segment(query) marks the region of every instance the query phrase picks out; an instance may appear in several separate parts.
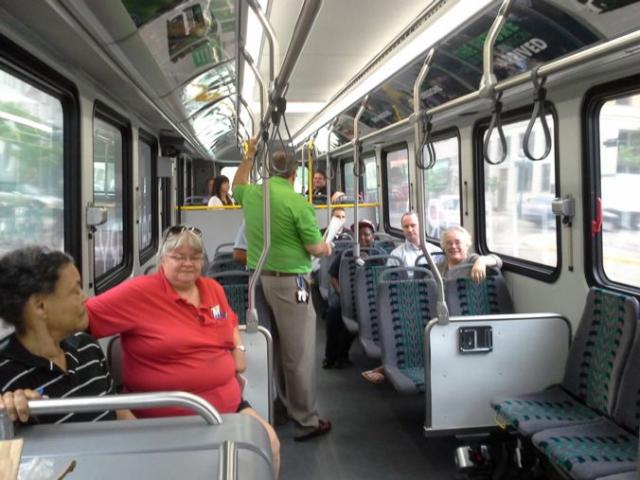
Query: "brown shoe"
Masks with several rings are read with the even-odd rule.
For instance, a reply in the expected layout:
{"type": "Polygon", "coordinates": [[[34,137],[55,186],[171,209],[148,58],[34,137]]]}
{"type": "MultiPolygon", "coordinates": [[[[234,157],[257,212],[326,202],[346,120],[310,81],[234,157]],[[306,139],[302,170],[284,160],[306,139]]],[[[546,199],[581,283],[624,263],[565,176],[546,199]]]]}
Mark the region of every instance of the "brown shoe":
{"type": "Polygon", "coordinates": [[[320,419],[317,427],[316,428],[305,433],[294,437],[294,441],[304,441],[309,440],[315,437],[325,435],[331,430],[332,426],[331,422],[328,420],[324,420],[320,419]]]}

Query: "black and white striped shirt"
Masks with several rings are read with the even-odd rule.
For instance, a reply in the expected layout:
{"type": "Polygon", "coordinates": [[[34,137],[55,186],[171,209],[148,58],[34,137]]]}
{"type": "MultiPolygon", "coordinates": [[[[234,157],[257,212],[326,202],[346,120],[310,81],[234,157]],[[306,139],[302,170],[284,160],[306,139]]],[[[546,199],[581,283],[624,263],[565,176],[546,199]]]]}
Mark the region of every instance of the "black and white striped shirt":
{"type": "MultiPolygon", "coordinates": [[[[13,334],[0,342],[0,393],[21,389],[32,389],[51,398],[94,396],[101,396],[114,393],[113,382],[102,350],[96,341],[86,333],[77,333],[61,341],[60,345],[65,352],[67,363],[66,373],[50,360],[33,354],[27,350],[13,334]]],[[[115,411],[103,411],[101,412],[75,413],[41,416],[30,421],[39,423],[54,423],[110,420],[115,419],[115,411]]]]}

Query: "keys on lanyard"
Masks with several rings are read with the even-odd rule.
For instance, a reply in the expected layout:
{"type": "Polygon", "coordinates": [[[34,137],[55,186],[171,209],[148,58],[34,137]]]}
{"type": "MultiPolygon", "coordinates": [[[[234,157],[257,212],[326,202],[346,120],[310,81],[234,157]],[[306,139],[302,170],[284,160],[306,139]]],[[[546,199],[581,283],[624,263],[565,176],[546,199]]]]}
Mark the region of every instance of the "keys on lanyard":
{"type": "Polygon", "coordinates": [[[295,277],[297,286],[296,297],[297,304],[308,303],[309,299],[309,292],[307,288],[307,285],[303,276],[299,275],[295,277]]]}

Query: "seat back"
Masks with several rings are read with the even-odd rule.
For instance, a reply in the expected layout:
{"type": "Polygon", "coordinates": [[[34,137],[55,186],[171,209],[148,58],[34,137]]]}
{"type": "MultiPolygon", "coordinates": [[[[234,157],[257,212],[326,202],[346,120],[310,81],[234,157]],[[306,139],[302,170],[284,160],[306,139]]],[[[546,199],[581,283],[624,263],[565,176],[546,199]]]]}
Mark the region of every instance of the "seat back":
{"type": "Polygon", "coordinates": [[[570,351],[564,376],[563,385],[570,393],[579,398],[590,407],[602,414],[611,415],[614,407],[622,373],[637,329],[639,310],[638,301],[634,298],[592,286],[587,297],[585,308],[570,351]]]}
{"type": "MultiPolygon", "coordinates": [[[[344,323],[346,327],[350,332],[354,333],[358,332],[357,313],[355,309],[355,279],[356,265],[352,249],[346,249],[341,255],[339,279],[340,289],[340,301],[342,317],[344,323]]],[[[364,247],[360,250],[369,254],[383,254],[384,252],[374,247],[368,248],[364,247]]]]}
{"type": "Polygon", "coordinates": [[[336,257],[341,255],[343,251],[353,246],[353,242],[349,240],[334,241],[333,254],[330,256],[322,257],[320,260],[320,267],[317,274],[319,291],[322,297],[326,302],[329,298],[330,287],[329,270],[331,265],[336,257]]]}
{"type": "Polygon", "coordinates": [[[385,268],[390,255],[372,255],[363,259],[365,264],[356,267],[355,286],[355,303],[359,329],[359,339],[364,349],[366,355],[373,358],[380,358],[381,354],[380,341],[379,322],[377,306],[377,293],[378,279],[385,268]]]}
{"type": "Polygon", "coordinates": [[[122,392],[123,382],[123,361],[122,348],[120,335],[115,335],[109,339],[107,346],[107,360],[109,368],[114,384],[114,391],[119,393],[122,392]]]}
{"type": "Polygon", "coordinates": [[[226,257],[224,256],[214,260],[208,264],[205,270],[205,275],[211,277],[217,273],[231,271],[246,271],[246,266],[240,263],[235,261],[232,257],[226,257]]]}
{"type": "Polygon", "coordinates": [[[478,284],[468,277],[472,265],[466,265],[459,268],[451,269],[448,273],[445,288],[445,296],[450,315],[456,316],[500,314],[507,314],[514,313],[514,307],[504,279],[499,269],[495,268],[487,268],[487,278],[478,284]]]}
{"type": "Polygon", "coordinates": [[[436,315],[437,287],[432,274],[428,269],[420,267],[401,267],[397,268],[388,268],[383,271],[378,282],[377,308],[379,317],[383,365],[387,373],[391,372],[391,381],[399,391],[409,392],[424,389],[424,333],[427,322],[436,315]],[[395,371],[407,378],[393,379],[395,371]],[[411,383],[406,383],[406,379],[410,379],[411,383]]]}
{"type": "Polygon", "coordinates": [[[625,365],[621,379],[619,391],[616,397],[616,404],[613,413],[613,419],[621,426],[638,435],[638,428],[640,423],[640,329],[636,324],[636,332],[629,356],[625,365]]]}
{"type": "MultiPolygon", "coordinates": [[[[246,271],[228,271],[226,272],[219,272],[211,275],[211,277],[220,283],[224,289],[230,306],[237,316],[239,325],[246,325],[246,313],[248,306],[248,286],[250,273],[246,271]]],[[[270,330],[271,323],[273,316],[270,308],[269,308],[263,293],[260,281],[256,286],[256,290],[255,301],[259,324],[270,330]]]]}

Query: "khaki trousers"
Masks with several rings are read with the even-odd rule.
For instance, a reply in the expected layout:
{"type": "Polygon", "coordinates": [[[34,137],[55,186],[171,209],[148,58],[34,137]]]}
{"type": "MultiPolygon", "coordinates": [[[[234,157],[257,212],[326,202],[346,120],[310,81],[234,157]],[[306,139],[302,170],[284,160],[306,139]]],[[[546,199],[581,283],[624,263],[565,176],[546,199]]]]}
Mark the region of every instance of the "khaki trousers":
{"type": "MultiPolygon", "coordinates": [[[[296,303],[297,284],[295,276],[285,276],[279,277],[262,275],[261,280],[265,297],[274,314],[273,332],[276,382],[279,397],[287,409],[289,415],[296,423],[297,434],[301,434],[318,426],[319,419],[316,404],[316,379],[315,358],[316,336],[316,316],[310,297],[308,303],[296,303]]],[[[307,289],[309,284],[309,279],[306,275],[307,289]]]]}

